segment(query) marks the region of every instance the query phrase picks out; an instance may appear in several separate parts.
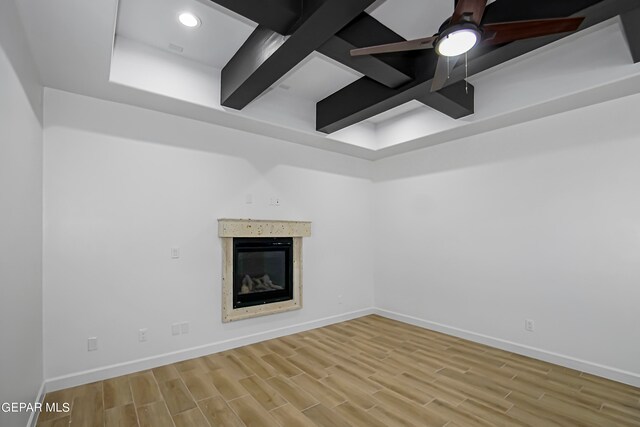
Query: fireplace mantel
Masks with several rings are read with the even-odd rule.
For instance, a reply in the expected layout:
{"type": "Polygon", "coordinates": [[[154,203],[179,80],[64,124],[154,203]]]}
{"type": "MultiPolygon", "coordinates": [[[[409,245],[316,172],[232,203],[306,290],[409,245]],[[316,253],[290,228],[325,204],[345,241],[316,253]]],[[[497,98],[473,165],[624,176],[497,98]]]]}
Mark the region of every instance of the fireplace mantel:
{"type": "Polygon", "coordinates": [[[288,311],[302,308],[302,238],[311,236],[311,222],[305,221],[234,219],[223,218],[218,220],[218,234],[222,241],[223,251],[222,304],[222,319],[224,323],[238,320],[288,311]],[[233,238],[250,238],[252,237],[276,238],[283,237],[289,237],[293,239],[293,299],[286,301],[233,309],[233,294],[234,290],[233,281],[234,276],[233,265],[233,238]]]}
{"type": "Polygon", "coordinates": [[[311,222],[305,221],[267,220],[238,219],[218,219],[219,228],[218,226],[219,237],[225,238],[242,237],[309,237],[311,234],[311,222]]]}

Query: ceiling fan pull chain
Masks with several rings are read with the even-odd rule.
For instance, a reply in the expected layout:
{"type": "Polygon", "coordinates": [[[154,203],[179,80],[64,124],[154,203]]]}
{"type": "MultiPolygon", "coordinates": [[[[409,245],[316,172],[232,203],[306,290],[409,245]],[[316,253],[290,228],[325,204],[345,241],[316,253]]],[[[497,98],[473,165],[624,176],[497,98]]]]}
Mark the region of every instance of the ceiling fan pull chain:
{"type": "Polygon", "coordinates": [[[465,51],[465,89],[467,95],[468,93],[468,55],[465,51]]]}
{"type": "Polygon", "coordinates": [[[449,79],[450,75],[450,57],[447,56],[447,79],[449,79]]]}

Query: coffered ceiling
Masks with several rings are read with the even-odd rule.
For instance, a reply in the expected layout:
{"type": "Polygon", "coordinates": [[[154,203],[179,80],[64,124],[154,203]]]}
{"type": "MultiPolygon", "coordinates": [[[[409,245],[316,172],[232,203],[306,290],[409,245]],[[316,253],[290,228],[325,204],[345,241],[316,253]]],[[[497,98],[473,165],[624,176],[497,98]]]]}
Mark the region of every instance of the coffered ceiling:
{"type": "Polygon", "coordinates": [[[469,56],[471,103],[465,89],[463,65],[451,71],[451,86],[434,95],[428,91],[433,53],[397,55],[375,63],[354,65],[344,58],[345,46],[378,42],[383,35],[409,39],[432,35],[453,10],[453,2],[437,0],[334,1],[338,12],[347,8],[353,16],[321,15],[308,34],[297,34],[295,26],[286,36],[278,36],[269,49],[247,49],[248,40],[260,29],[259,24],[281,25],[260,15],[254,16],[252,7],[287,5],[290,0],[102,0],[97,2],[21,0],[17,3],[43,82],[46,86],[170,113],[366,158],[375,159],[634,93],[640,91],[640,71],[633,54],[640,44],[637,0],[572,0],[561,2],[549,0],[497,0],[488,6],[486,19],[499,21],[575,15],[588,17],[580,31],[565,37],[548,37],[512,43],[469,56]],[[186,10],[199,17],[201,26],[191,29],[180,25],[176,16],[186,10]],[[265,61],[260,55],[272,60],[267,71],[246,65],[246,61],[265,61]],[[378,83],[379,73],[385,78],[401,79],[394,89],[378,83]],[[248,52],[236,66],[228,64],[244,49],[248,52]]]}

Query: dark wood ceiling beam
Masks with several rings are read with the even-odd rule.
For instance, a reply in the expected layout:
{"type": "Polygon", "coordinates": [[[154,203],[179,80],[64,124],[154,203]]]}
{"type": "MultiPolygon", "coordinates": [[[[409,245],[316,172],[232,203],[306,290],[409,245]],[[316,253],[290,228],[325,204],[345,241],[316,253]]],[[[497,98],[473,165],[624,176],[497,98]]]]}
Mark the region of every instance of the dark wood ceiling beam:
{"type": "MultiPolygon", "coordinates": [[[[316,126],[318,131],[331,133],[372,117],[414,99],[427,100],[433,74],[433,67],[426,66],[424,74],[417,71],[415,80],[396,89],[389,88],[365,77],[338,91],[317,103],[316,114],[316,126]]],[[[544,17],[559,17],[573,15],[587,17],[580,28],[586,28],[638,7],[638,0],[568,0],[561,2],[554,0],[519,0],[517,7],[505,0],[499,0],[487,6],[484,23],[544,17]],[[584,6],[584,9],[570,9],[584,6]]],[[[469,75],[472,75],[543,46],[566,36],[562,34],[514,42],[501,46],[475,49],[468,62],[469,75]]],[[[464,67],[458,67],[451,72],[448,86],[463,80],[465,76],[464,67]]],[[[434,55],[428,56],[432,62],[436,59],[434,55]]]]}
{"type": "Polygon", "coordinates": [[[351,84],[317,104],[316,115],[316,124],[317,130],[326,133],[331,133],[367,119],[415,99],[455,119],[461,118],[474,113],[474,89],[473,85],[468,85],[468,93],[463,80],[448,86],[437,92],[430,92],[431,80],[413,81],[397,89],[387,87],[365,77],[351,84]],[[350,101],[344,103],[345,98],[350,101]]]}
{"type": "Polygon", "coordinates": [[[353,57],[349,54],[352,49],[374,45],[406,41],[405,39],[366,13],[362,13],[319,48],[319,52],[347,66],[388,87],[397,87],[410,81],[414,74],[412,55],[401,54],[371,55],[367,56],[353,57]]]}
{"type": "Polygon", "coordinates": [[[465,117],[474,113],[474,86],[463,81],[459,81],[436,92],[429,92],[420,98],[416,98],[416,100],[441,112],[455,119],[465,117]]]}
{"type": "MultiPolygon", "coordinates": [[[[221,77],[221,105],[236,109],[242,109],[261,94],[314,51],[318,49],[331,37],[366,9],[375,0],[328,0],[320,1],[309,0],[309,4],[314,5],[305,9],[303,21],[297,23],[295,31],[290,36],[284,36],[260,24],[248,39],[223,69],[221,77]]],[[[241,3],[259,4],[264,0],[245,0],[241,3]]]]}
{"type": "Polygon", "coordinates": [[[260,0],[256,1],[240,0],[211,0],[212,2],[251,20],[271,30],[280,34],[288,34],[302,16],[302,0],[260,0]]]}
{"type": "Polygon", "coordinates": [[[621,15],[621,21],[631,55],[635,64],[640,62],[640,8],[637,8],[621,15]]]}

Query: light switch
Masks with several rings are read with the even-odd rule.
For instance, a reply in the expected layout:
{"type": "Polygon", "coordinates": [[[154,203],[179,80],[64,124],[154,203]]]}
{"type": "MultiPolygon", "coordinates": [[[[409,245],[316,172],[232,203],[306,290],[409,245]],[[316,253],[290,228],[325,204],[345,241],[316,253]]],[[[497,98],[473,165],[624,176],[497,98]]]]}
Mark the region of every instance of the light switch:
{"type": "Polygon", "coordinates": [[[189,332],[189,322],[184,322],[180,324],[180,328],[181,334],[188,334],[189,332]]]}
{"type": "Polygon", "coordinates": [[[96,351],[98,348],[98,344],[97,337],[91,337],[89,338],[88,339],[88,351],[96,351]]]}
{"type": "Polygon", "coordinates": [[[180,325],[179,323],[175,323],[171,325],[171,327],[172,335],[175,336],[180,335],[180,325]]]}

